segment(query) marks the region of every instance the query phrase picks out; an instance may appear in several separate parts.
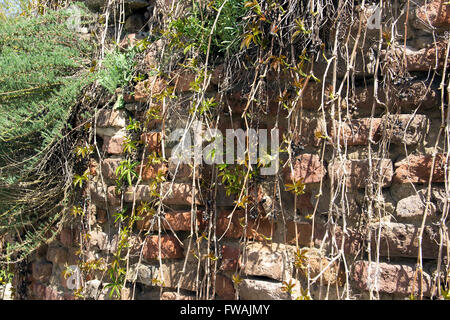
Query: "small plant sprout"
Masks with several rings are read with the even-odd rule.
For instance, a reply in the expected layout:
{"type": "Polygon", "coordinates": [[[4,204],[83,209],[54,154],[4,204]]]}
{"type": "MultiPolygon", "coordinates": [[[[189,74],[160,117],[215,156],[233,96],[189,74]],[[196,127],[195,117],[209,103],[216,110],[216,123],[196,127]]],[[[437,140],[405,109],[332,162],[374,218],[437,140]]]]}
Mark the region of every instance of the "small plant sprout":
{"type": "Polygon", "coordinates": [[[300,179],[296,181],[291,184],[287,184],[285,185],[286,189],[286,191],[290,191],[297,195],[300,195],[305,193],[306,184],[304,183],[303,182],[304,178],[300,178],[300,179]]]}
{"type": "Polygon", "coordinates": [[[89,170],[86,170],[81,176],[77,174],[74,174],[73,184],[75,187],[78,186],[81,188],[83,187],[83,182],[86,181],[87,183],[88,179],[89,170]]]}
{"type": "Polygon", "coordinates": [[[294,288],[296,284],[292,279],[288,281],[290,282],[283,281],[282,291],[288,293],[290,295],[292,295],[293,291],[293,287],[294,288]]]}

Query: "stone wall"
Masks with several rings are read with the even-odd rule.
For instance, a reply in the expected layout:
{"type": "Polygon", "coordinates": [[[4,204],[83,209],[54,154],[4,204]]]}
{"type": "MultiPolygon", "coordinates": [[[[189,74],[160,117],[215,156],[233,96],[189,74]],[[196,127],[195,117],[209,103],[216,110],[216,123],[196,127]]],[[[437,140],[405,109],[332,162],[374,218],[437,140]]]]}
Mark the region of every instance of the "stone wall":
{"type": "MultiPolygon", "coordinates": [[[[117,168],[127,156],[123,146],[132,132],[126,128],[132,118],[143,122],[149,99],[168,85],[174,85],[177,96],[189,99],[193,75],[180,71],[165,79],[153,76],[134,86],[133,95],[124,92],[125,108],[118,110],[100,106],[93,122],[99,154],[93,153],[90,160],[90,180],[83,192],[89,204],[83,217],[66,222],[57,240],[45,245],[31,258],[21,279],[27,283],[26,296],[31,299],[109,299],[108,264],[120,241],[115,213],[125,209],[128,216],[143,203],[152,201],[152,181],[158,176],[166,179],[158,185],[163,209],[141,217],[133,228],[126,264],[126,282],[121,299],[287,299],[306,298],[306,288],[313,299],[369,299],[404,299],[413,295],[428,298],[436,294],[436,270],[446,273],[448,266],[448,140],[448,96],[439,89],[448,56],[448,29],[450,25],[450,6],[438,0],[410,2],[408,20],[401,14],[399,26],[407,25],[406,48],[403,43],[378,52],[385,67],[390,64],[391,70],[405,68],[412,77],[386,87],[379,84],[375,100],[373,46],[379,37],[378,30],[367,29],[355,58],[354,74],[360,86],[342,89],[353,91],[352,100],[342,101],[342,110],[333,110],[331,98],[322,91],[333,81],[324,76],[325,83],[311,83],[303,93],[300,113],[297,117],[302,124],[291,147],[291,158],[276,176],[252,183],[246,210],[235,206],[236,197],[226,195],[222,185],[204,187],[201,182],[211,177],[211,165],[177,165],[170,157],[172,149],[166,141],[171,130],[185,126],[190,113],[184,108],[166,108],[160,119],[149,123],[137,137],[139,152],[164,151],[168,162],[153,164],[142,160],[136,168],[140,179],[121,193],[116,192],[117,168]],[[81,289],[76,292],[71,274],[64,276],[67,266],[79,266],[83,272],[81,289]],[[304,183],[304,193],[297,195],[285,190],[285,184],[304,183]],[[418,262],[424,267],[419,273],[418,262]]],[[[219,129],[245,128],[241,114],[246,105],[245,89],[234,90],[223,99],[224,110],[231,108],[232,114],[219,120],[219,129]]],[[[135,32],[143,26],[146,12],[163,3],[142,1],[142,6],[131,7],[125,26],[127,33],[122,46],[138,41],[140,35],[135,32]]],[[[259,115],[260,128],[272,128],[276,124],[282,136],[290,131],[287,111],[279,108],[275,98],[269,100],[267,113],[259,115]]],[[[356,8],[353,22],[347,31],[355,41],[360,19],[363,27],[373,12],[373,6],[366,5],[361,16],[356,8]]],[[[153,43],[147,51],[141,67],[150,68],[159,58],[161,44],[153,43]]],[[[214,69],[208,96],[217,96],[224,69],[214,69]]],[[[315,62],[314,73],[320,76],[328,65],[324,60],[315,62]]],[[[341,80],[347,70],[339,54],[337,75],[341,80]]],[[[398,30],[400,39],[405,30],[398,30]]]]}

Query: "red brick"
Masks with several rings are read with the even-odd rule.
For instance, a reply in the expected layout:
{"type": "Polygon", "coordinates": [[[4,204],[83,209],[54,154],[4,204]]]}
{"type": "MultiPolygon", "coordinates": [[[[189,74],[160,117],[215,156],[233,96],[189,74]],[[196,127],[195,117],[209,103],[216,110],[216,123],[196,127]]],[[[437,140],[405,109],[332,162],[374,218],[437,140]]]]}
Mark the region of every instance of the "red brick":
{"type": "Polygon", "coordinates": [[[164,194],[163,203],[167,205],[184,205],[201,204],[201,200],[199,192],[196,188],[193,192],[191,183],[176,183],[172,184],[171,182],[166,182],[162,184],[162,196],[164,194]]]}
{"type": "Polygon", "coordinates": [[[297,208],[300,212],[301,214],[306,216],[307,215],[312,214],[314,210],[314,207],[311,201],[311,193],[306,191],[305,193],[297,196],[297,203],[296,201],[297,208]]]}
{"type": "Polygon", "coordinates": [[[234,300],[235,298],[235,291],[234,286],[232,280],[227,277],[217,274],[216,276],[215,287],[215,291],[218,297],[219,296],[221,299],[226,300],[234,300]]]}
{"type": "Polygon", "coordinates": [[[370,126],[372,125],[372,132],[370,136],[370,140],[374,140],[374,138],[381,123],[381,118],[364,118],[350,121],[350,123],[346,122],[340,123],[342,125],[336,124],[336,133],[330,124],[330,130],[333,141],[337,142],[338,134],[339,132],[339,142],[341,145],[345,145],[345,143],[349,146],[362,145],[367,145],[369,141],[370,126]]]}
{"type": "Polygon", "coordinates": [[[181,71],[177,71],[173,72],[172,77],[174,87],[176,92],[186,92],[191,90],[191,82],[195,81],[196,75],[195,73],[188,71],[183,70],[181,71]]]}
{"type": "Polygon", "coordinates": [[[146,102],[150,100],[151,96],[155,95],[160,94],[166,89],[167,85],[166,81],[160,78],[153,76],[146,80],[139,82],[135,87],[134,100],[138,102],[146,102]]]}
{"type": "MultiPolygon", "coordinates": [[[[369,162],[366,158],[365,160],[346,160],[344,163],[340,161],[335,161],[329,164],[328,170],[331,178],[334,176],[335,183],[341,183],[345,173],[346,179],[346,186],[350,188],[365,188],[367,185],[367,181],[369,174],[369,162]]],[[[375,159],[372,161],[373,171],[375,175],[374,180],[376,184],[382,177],[382,186],[385,187],[391,184],[393,172],[392,163],[390,159],[383,159],[379,160],[375,159]],[[382,176],[380,177],[379,176],[381,172],[382,176]]]]}
{"type": "MultiPolygon", "coordinates": [[[[429,179],[431,173],[432,159],[432,155],[410,155],[405,159],[394,164],[396,168],[395,171],[393,181],[399,183],[427,183],[429,179]]],[[[445,172],[444,168],[445,156],[444,154],[437,154],[436,158],[434,171],[433,173],[432,182],[445,182],[445,172]]]]}
{"type": "Polygon", "coordinates": [[[220,267],[220,270],[225,271],[236,271],[239,265],[240,250],[238,246],[223,245],[221,251],[222,255],[222,259],[220,267]]]}
{"type": "Polygon", "coordinates": [[[286,240],[288,244],[295,245],[297,241],[296,240],[295,225],[297,225],[297,238],[299,246],[309,246],[309,245],[311,241],[312,229],[312,225],[309,223],[296,223],[292,221],[286,223],[286,240]]]}
{"type": "Polygon", "coordinates": [[[53,264],[49,262],[45,261],[37,261],[32,263],[32,275],[33,279],[42,282],[46,282],[49,280],[52,273],[53,264]]]}
{"type": "Polygon", "coordinates": [[[155,178],[158,173],[160,173],[164,175],[168,172],[168,168],[166,164],[162,163],[163,164],[158,164],[152,165],[148,164],[142,165],[138,165],[136,168],[136,172],[139,174],[141,171],[141,167],[142,169],[141,177],[142,181],[148,181],[155,178]]]}
{"type": "MultiPolygon", "coordinates": [[[[180,258],[184,257],[183,249],[178,241],[174,236],[168,235],[161,235],[161,259],[173,259],[180,258]]],[[[146,260],[159,259],[159,236],[148,236],[146,239],[143,250],[143,256],[146,260]]]]}
{"type": "MultiPolygon", "coordinates": [[[[192,215],[190,211],[186,212],[180,211],[176,211],[174,212],[166,212],[163,219],[161,219],[162,226],[165,230],[182,231],[191,231],[191,217],[192,215]]],[[[137,227],[141,230],[148,230],[151,226],[152,217],[146,217],[142,220],[137,220],[137,227]]],[[[200,225],[200,220],[197,216],[196,222],[199,227],[200,225]]],[[[156,223],[151,230],[157,230],[158,227],[156,223]]]]}
{"type": "MultiPolygon", "coordinates": [[[[163,182],[161,186],[161,194],[164,205],[182,205],[201,204],[198,190],[194,190],[194,199],[192,196],[192,187],[190,183],[179,183],[163,182]]],[[[124,202],[133,202],[133,198],[138,203],[153,200],[154,198],[151,193],[151,188],[147,185],[138,185],[136,189],[135,197],[133,197],[133,191],[134,187],[127,187],[127,188],[124,194],[124,202]]],[[[119,204],[118,196],[114,194],[115,187],[111,186],[108,189],[108,201],[112,204],[119,204]]]]}
{"type": "Polygon", "coordinates": [[[160,151],[161,147],[161,133],[159,132],[151,132],[149,133],[145,133],[141,135],[141,140],[145,147],[146,147],[147,153],[150,153],[154,151],[160,151]]]}
{"type": "Polygon", "coordinates": [[[102,149],[103,149],[103,151],[109,154],[112,154],[119,155],[124,153],[124,149],[125,137],[121,135],[115,135],[117,136],[108,137],[110,136],[105,136],[102,149]]]}
{"type": "Polygon", "coordinates": [[[448,30],[450,27],[450,5],[444,3],[447,1],[439,0],[430,0],[425,4],[416,9],[415,14],[416,12],[416,17],[420,22],[427,26],[430,24],[435,27],[441,28],[445,28],[448,30]]]}
{"type": "MultiPolygon", "coordinates": [[[[415,270],[412,265],[405,264],[379,263],[379,275],[377,281],[377,287],[380,292],[391,294],[397,294],[408,295],[413,293],[413,283],[414,285],[414,293],[416,296],[419,292],[421,283],[419,273],[414,283],[414,276],[415,270]]],[[[358,261],[354,264],[351,276],[357,287],[363,290],[369,290],[371,286],[375,288],[376,263],[372,262],[370,274],[371,278],[369,280],[369,265],[368,261],[358,261]]],[[[429,295],[431,287],[431,280],[429,275],[424,272],[423,278],[422,289],[425,295],[429,295]]]]}
{"type": "MultiPolygon", "coordinates": [[[[217,223],[216,228],[218,237],[222,237],[223,233],[228,238],[234,238],[236,239],[242,237],[244,234],[245,212],[241,210],[236,210],[233,214],[229,228],[228,229],[228,225],[230,220],[228,216],[232,211],[222,211],[219,215],[217,219],[217,223]]],[[[267,219],[259,219],[255,220],[248,218],[248,223],[246,231],[245,237],[249,239],[253,239],[259,241],[263,241],[264,237],[268,238],[272,237],[273,230],[271,221],[267,219]]]]}
{"type": "Polygon", "coordinates": [[[293,168],[293,172],[291,172],[290,166],[286,166],[284,169],[285,182],[290,183],[298,181],[303,178],[303,183],[307,184],[312,183],[319,183],[325,174],[325,170],[322,164],[318,155],[310,154],[301,154],[294,159],[293,168]]]}
{"type": "MultiPolygon", "coordinates": [[[[437,69],[442,69],[444,66],[446,48],[447,46],[445,41],[441,41],[426,48],[423,48],[419,50],[412,50],[408,48],[406,50],[406,55],[407,71],[426,71],[435,69],[436,65],[436,58],[438,62],[437,65],[437,69]]],[[[403,51],[404,49],[403,46],[397,50],[397,54],[398,54],[403,56],[403,51]]]]}
{"type": "Polygon", "coordinates": [[[69,227],[64,227],[61,232],[59,236],[61,242],[63,246],[69,247],[74,246],[75,243],[77,239],[77,236],[76,231],[69,227]]]}

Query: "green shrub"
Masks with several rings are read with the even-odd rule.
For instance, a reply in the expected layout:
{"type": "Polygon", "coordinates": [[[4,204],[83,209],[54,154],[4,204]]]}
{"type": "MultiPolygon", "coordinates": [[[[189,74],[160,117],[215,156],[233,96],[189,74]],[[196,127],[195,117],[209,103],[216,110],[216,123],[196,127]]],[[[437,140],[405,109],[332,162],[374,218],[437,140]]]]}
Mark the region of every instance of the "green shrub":
{"type": "Polygon", "coordinates": [[[135,65],[134,59],[136,51],[134,50],[129,50],[124,53],[122,53],[116,50],[106,55],[103,61],[102,69],[98,72],[98,80],[100,85],[107,89],[110,93],[114,93],[115,89],[119,87],[127,85],[132,79],[133,72],[133,68],[135,65]]]}
{"type": "MultiPolygon", "coordinates": [[[[71,181],[67,165],[71,158],[72,143],[64,143],[70,130],[69,117],[77,111],[73,109],[79,99],[83,88],[93,80],[93,75],[88,71],[94,46],[88,41],[81,38],[66,26],[66,22],[70,15],[68,11],[60,10],[33,17],[20,17],[7,19],[0,24],[0,237],[5,234],[16,235],[20,240],[11,245],[9,253],[17,259],[22,258],[35,249],[41,241],[49,237],[49,233],[63,214],[71,181]]],[[[85,10],[81,8],[80,13],[87,14],[85,10]]]]}
{"type": "MultiPolygon", "coordinates": [[[[174,20],[170,25],[170,29],[172,33],[172,45],[177,45],[185,48],[198,47],[205,55],[207,51],[209,36],[219,9],[226,0],[215,0],[210,2],[206,7],[200,8],[198,2],[193,2],[193,6],[189,12],[184,17],[174,20]]],[[[217,53],[223,54],[227,51],[233,53],[239,50],[239,46],[243,32],[244,23],[241,18],[247,13],[248,9],[244,7],[244,1],[240,0],[229,0],[224,6],[221,12],[211,38],[211,51],[217,53]]]]}

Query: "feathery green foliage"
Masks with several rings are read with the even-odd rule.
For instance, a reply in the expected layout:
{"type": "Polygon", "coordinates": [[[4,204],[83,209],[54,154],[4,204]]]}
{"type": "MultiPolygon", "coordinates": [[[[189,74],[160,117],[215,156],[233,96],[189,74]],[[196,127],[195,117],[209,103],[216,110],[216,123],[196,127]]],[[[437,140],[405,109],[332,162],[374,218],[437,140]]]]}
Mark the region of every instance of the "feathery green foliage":
{"type": "MultiPolygon", "coordinates": [[[[70,15],[66,10],[57,10],[33,17],[18,17],[14,19],[8,19],[0,24],[0,235],[19,231],[23,240],[14,244],[10,251],[18,259],[36,248],[40,241],[48,237],[54,225],[58,222],[65,204],[70,183],[64,173],[66,162],[70,157],[68,148],[62,143],[64,134],[69,130],[68,119],[81,93],[82,88],[93,80],[93,75],[86,71],[91,60],[93,46],[87,40],[83,40],[66,26],[66,22],[70,15]]],[[[82,14],[88,14],[82,9],[82,14]]]]}
{"type": "Polygon", "coordinates": [[[211,48],[213,52],[222,53],[226,51],[234,52],[239,49],[240,40],[243,33],[243,23],[242,18],[248,10],[244,5],[244,1],[240,0],[228,0],[225,4],[218,19],[214,31],[212,28],[220,7],[223,5],[225,0],[216,0],[210,2],[204,7],[200,7],[199,3],[194,2],[191,10],[187,12],[187,15],[172,22],[170,26],[172,33],[172,45],[188,48],[195,47],[200,48],[202,52],[206,54],[208,46],[209,38],[212,29],[211,44],[211,48]]]}
{"type": "Polygon", "coordinates": [[[136,51],[132,49],[122,53],[116,50],[106,55],[103,61],[102,69],[99,71],[98,76],[99,84],[106,88],[110,93],[114,93],[115,89],[121,86],[127,85],[132,79],[133,72],[133,68],[135,64],[134,58],[136,51]]]}

